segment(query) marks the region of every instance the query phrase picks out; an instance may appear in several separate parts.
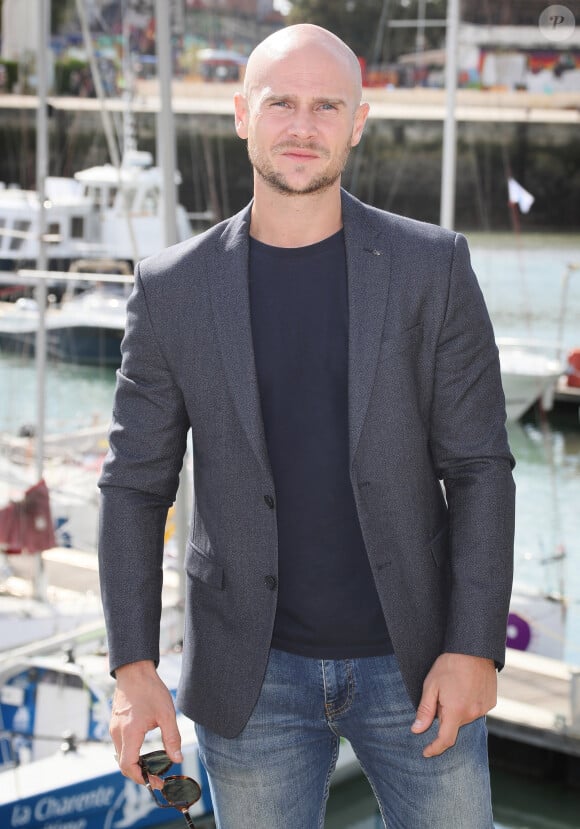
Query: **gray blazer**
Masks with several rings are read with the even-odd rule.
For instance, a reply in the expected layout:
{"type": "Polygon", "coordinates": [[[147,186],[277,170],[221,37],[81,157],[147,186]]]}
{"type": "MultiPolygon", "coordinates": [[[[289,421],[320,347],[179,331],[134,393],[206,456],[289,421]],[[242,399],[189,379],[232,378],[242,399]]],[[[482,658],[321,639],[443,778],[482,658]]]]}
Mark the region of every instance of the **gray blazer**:
{"type": "MultiPolygon", "coordinates": [[[[109,641],[111,670],[130,661],[158,658],[164,528],[167,510],[175,498],[188,430],[192,429],[194,498],[186,561],[186,599],[182,673],[177,703],[188,716],[226,737],[241,731],[256,701],[266,667],[276,607],[277,533],[274,484],[267,456],[252,347],[247,267],[250,206],[232,218],[139,264],[130,301],[110,434],[110,449],[101,478],[100,574],[109,641]]],[[[494,335],[463,236],[368,207],[342,191],[349,302],[349,414],[350,476],[366,547],[395,652],[412,701],[418,703],[425,675],[440,652],[448,651],[488,657],[503,664],[512,572],[514,508],[513,460],[506,441],[504,402],[494,335]]]]}

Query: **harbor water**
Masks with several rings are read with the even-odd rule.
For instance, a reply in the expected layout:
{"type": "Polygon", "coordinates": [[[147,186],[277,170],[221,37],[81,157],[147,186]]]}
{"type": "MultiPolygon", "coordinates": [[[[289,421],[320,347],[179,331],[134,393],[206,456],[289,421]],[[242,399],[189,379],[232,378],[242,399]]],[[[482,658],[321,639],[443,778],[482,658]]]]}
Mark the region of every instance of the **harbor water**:
{"type": "MultiPolygon", "coordinates": [[[[520,422],[509,424],[509,437],[516,461],[517,509],[515,557],[516,584],[566,596],[566,614],[562,645],[563,659],[580,666],[580,419],[577,405],[570,408],[546,415],[540,408],[532,411],[520,422]]],[[[580,265],[580,236],[507,236],[468,235],[475,267],[498,337],[518,337],[562,344],[565,350],[580,348],[580,270],[572,274],[565,294],[563,279],[571,264],[580,265]]],[[[565,791],[557,781],[530,781],[495,769],[492,776],[496,829],[580,829],[580,792],[565,791]]],[[[109,419],[114,385],[114,370],[48,362],[46,381],[46,431],[62,433],[109,419]]],[[[34,424],[36,416],[36,377],[34,360],[28,355],[0,355],[0,432],[16,435],[25,425],[34,424]]],[[[368,784],[362,779],[343,784],[331,793],[326,824],[327,829],[378,829],[381,825],[368,784]]],[[[177,815],[167,826],[183,826],[182,818],[177,815]]]]}

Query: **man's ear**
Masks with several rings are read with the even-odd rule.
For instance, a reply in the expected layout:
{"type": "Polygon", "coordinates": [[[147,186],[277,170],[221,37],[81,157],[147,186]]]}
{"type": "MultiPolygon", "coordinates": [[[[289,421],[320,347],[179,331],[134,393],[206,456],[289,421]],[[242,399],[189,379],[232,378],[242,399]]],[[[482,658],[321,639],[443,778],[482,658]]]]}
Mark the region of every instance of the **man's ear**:
{"type": "Polygon", "coordinates": [[[361,139],[363,131],[370,109],[369,104],[365,102],[359,105],[355,114],[353,129],[351,139],[351,147],[354,147],[358,145],[361,139]]]}
{"type": "Polygon", "coordinates": [[[235,127],[237,135],[242,139],[246,139],[248,135],[247,127],[248,113],[248,108],[247,101],[244,95],[238,92],[234,96],[235,122],[235,127]]]}

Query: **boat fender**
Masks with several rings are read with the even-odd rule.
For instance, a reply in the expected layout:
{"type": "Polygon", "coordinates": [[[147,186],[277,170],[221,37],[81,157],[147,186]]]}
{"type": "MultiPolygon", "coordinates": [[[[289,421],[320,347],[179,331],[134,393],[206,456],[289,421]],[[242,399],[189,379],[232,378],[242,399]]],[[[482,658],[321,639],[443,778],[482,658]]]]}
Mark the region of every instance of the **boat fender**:
{"type": "Polygon", "coordinates": [[[567,358],[568,364],[566,373],[567,375],[567,385],[570,387],[580,388],[580,349],[574,349],[569,353],[567,358]]]}

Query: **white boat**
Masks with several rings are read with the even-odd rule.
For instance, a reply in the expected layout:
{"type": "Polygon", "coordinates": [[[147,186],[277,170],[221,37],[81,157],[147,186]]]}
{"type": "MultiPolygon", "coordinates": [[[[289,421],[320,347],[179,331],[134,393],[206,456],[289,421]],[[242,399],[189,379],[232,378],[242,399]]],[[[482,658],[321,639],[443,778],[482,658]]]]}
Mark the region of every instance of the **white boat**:
{"type": "Polygon", "coordinates": [[[35,463],[36,441],[34,435],[11,436],[6,434],[0,435],[0,648],[13,648],[70,630],[85,622],[103,618],[96,574],[96,550],[98,530],[98,495],[97,480],[106,449],[106,426],[102,425],[65,434],[47,436],[44,442],[44,466],[41,490],[35,463]],[[67,573],[67,579],[45,579],[46,567],[59,568],[67,573]],[[39,551],[45,547],[52,548],[43,554],[39,551]]]}
{"type": "MultiPolygon", "coordinates": [[[[61,653],[46,656],[4,657],[0,663],[0,710],[2,721],[0,737],[0,825],[33,829],[80,826],[84,829],[135,829],[167,822],[172,817],[168,811],[157,807],[146,788],[133,783],[120,775],[108,733],[113,681],[109,678],[106,654],[91,651],[74,657],[61,653]]],[[[179,724],[183,740],[184,762],[170,771],[194,777],[202,786],[202,798],[190,809],[193,819],[212,813],[207,779],[199,761],[197,742],[192,724],[180,715],[179,724]]],[[[168,652],[162,657],[159,672],[174,695],[179,672],[180,653],[168,652]]],[[[158,732],[148,734],[145,752],[162,748],[158,732]]]]}
{"type": "MultiPolygon", "coordinates": [[[[47,177],[45,181],[45,208],[49,260],[65,263],[80,259],[111,259],[134,262],[164,248],[163,204],[164,194],[162,169],[154,165],[151,153],[128,148],[119,168],[109,164],[93,167],[77,172],[73,178],[47,177]]],[[[0,261],[13,269],[24,263],[36,262],[39,256],[39,200],[37,192],[23,189],[19,186],[0,184],[0,261]]],[[[178,240],[186,239],[193,233],[186,209],[178,204],[176,210],[178,240]]],[[[180,183],[180,176],[176,172],[176,182],[180,183]]]]}
{"type": "Polygon", "coordinates": [[[545,411],[549,411],[553,405],[554,394],[560,377],[565,370],[564,363],[558,356],[550,356],[556,351],[552,344],[506,337],[496,339],[499,351],[502,382],[506,399],[507,418],[512,421],[519,420],[536,402],[541,402],[545,411]]]}
{"type": "MultiPolygon", "coordinates": [[[[61,302],[48,307],[44,314],[46,334],[46,356],[53,359],[81,364],[118,367],[120,363],[120,347],[125,325],[127,295],[124,286],[111,284],[98,284],[81,293],[70,296],[65,294],[61,302]]],[[[34,355],[39,319],[38,307],[35,299],[22,297],[14,302],[0,302],[0,348],[4,351],[21,353],[34,355]]]]}

